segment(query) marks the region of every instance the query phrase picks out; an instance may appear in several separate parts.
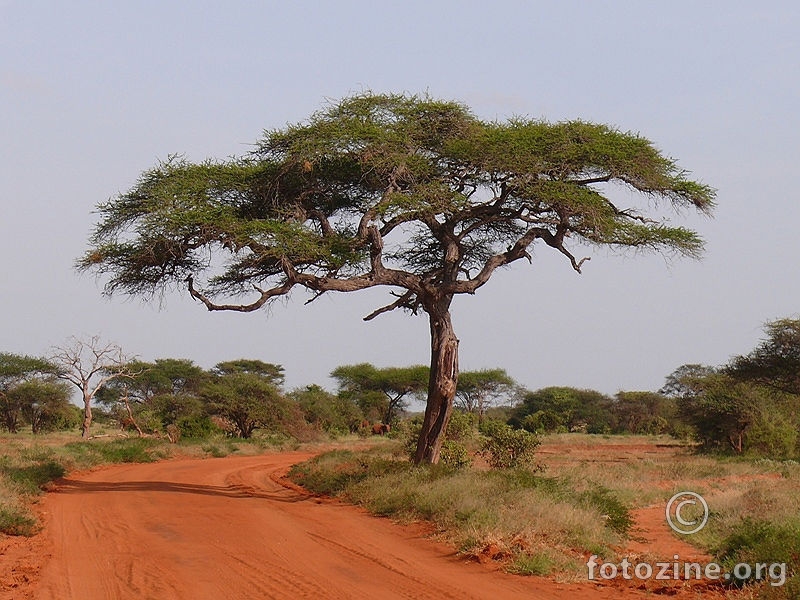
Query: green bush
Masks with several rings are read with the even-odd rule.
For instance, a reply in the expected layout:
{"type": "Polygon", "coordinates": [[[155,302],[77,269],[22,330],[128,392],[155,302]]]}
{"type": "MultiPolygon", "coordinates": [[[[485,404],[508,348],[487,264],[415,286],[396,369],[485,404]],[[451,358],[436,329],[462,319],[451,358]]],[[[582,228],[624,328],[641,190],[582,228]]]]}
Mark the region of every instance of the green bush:
{"type": "Polygon", "coordinates": [[[776,458],[788,458],[796,456],[798,437],[797,427],[785,416],[778,413],[760,415],[747,432],[747,447],[748,453],[776,458]]]}
{"type": "Polygon", "coordinates": [[[578,496],[581,502],[588,507],[592,507],[600,511],[602,515],[606,518],[606,525],[618,533],[626,534],[633,523],[631,516],[626,505],[615,496],[612,491],[607,488],[600,486],[596,486],[582,492],[578,496]]]}
{"type": "Polygon", "coordinates": [[[471,466],[472,460],[466,447],[460,442],[452,440],[445,440],[442,445],[440,456],[440,463],[450,468],[457,469],[465,468],[471,466]]]}
{"type": "Polygon", "coordinates": [[[474,436],[476,429],[476,416],[472,413],[466,412],[459,410],[454,410],[451,415],[445,434],[447,440],[458,441],[468,440],[474,436]]]}
{"type": "Polygon", "coordinates": [[[288,475],[292,480],[313,492],[328,495],[336,495],[349,487],[369,477],[376,477],[403,469],[409,469],[408,465],[395,461],[358,454],[348,450],[337,450],[320,455],[306,462],[293,466],[288,475]]]}
{"type": "Polygon", "coordinates": [[[501,468],[529,467],[535,464],[535,451],[541,443],[540,439],[534,434],[522,429],[514,429],[506,425],[496,427],[489,437],[483,443],[481,453],[493,468],[501,468]]]}
{"type": "MultiPolygon", "coordinates": [[[[800,560],[800,522],[786,523],[776,523],[755,519],[745,518],[738,525],[733,532],[724,539],[716,553],[718,559],[728,572],[732,572],[735,565],[741,563],[753,565],[757,563],[786,563],[789,569],[796,569],[800,560]]],[[[791,579],[786,583],[796,587],[800,582],[800,573],[790,573],[791,579]]],[[[732,585],[741,586],[751,581],[737,579],[734,575],[731,579],[732,585]]]]}
{"type": "Polygon", "coordinates": [[[44,485],[49,482],[64,476],[66,471],[63,465],[51,459],[42,462],[27,466],[14,466],[4,465],[0,468],[0,472],[9,480],[18,486],[22,492],[33,495],[39,493],[44,485]]]}
{"type": "Polygon", "coordinates": [[[105,442],[101,441],[93,442],[77,442],[69,443],[65,447],[69,453],[73,455],[80,464],[87,465],[93,465],[107,463],[142,463],[153,462],[166,456],[166,452],[162,449],[163,443],[149,438],[128,438],[105,442]]]}
{"type": "Polygon", "coordinates": [[[178,418],[176,424],[180,432],[180,437],[188,439],[206,439],[220,431],[211,420],[209,416],[201,414],[199,415],[186,416],[178,418]]]}
{"type": "Polygon", "coordinates": [[[34,535],[39,531],[39,527],[35,519],[21,510],[10,506],[0,506],[0,533],[15,536],[19,535],[24,536],[30,536],[34,535]]]}

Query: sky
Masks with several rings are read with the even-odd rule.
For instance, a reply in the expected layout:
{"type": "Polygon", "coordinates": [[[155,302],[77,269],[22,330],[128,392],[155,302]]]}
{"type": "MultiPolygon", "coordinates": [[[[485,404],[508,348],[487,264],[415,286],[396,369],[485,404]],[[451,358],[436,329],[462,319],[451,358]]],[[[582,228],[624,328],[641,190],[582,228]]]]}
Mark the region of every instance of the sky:
{"type": "Polygon", "coordinates": [[[386,367],[429,363],[429,333],[426,319],[394,312],[365,323],[361,318],[391,300],[386,289],[324,296],[306,307],[300,295],[256,314],[210,313],[184,293],[169,294],[158,303],[102,294],[104,280],[74,271],[75,260],[86,250],[97,204],[128,190],[142,172],[174,153],[195,160],[245,155],[266,130],[302,121],[327,102],[364,91],[422,93],[467,104],[478,117],[488,120],[522,116],[551,121],[583,119],[642,134],[698,180],[717,189],[717,206],[713,219],[686,212],[672,215],[673,223],[695,228],[707,242],[701,261],[593,250],[580,275],[558,254],[537,245],[532,264],[518,264],[498,274],[473,297],[457,297],[452,308],[463,370],[500,367],[529,389],[565,384],[613,394],[621,390],[656,390],[676,367],[689,363],[719,365],[757,345],[767,320],[799,315],[800,206],[796,181],[800,119],[800,6],[797,2],[691,1],[494,1],[312,2],[226,1],[59,2],[0,0],[0,351],[42,356],[71,336],[99,335],[142,359],[189,358],[206,369],[223,360],[246,357],[284,365],[288,389],[317,382],[332,389],[328,375],[337,365],[367,362],[386,367]]]}

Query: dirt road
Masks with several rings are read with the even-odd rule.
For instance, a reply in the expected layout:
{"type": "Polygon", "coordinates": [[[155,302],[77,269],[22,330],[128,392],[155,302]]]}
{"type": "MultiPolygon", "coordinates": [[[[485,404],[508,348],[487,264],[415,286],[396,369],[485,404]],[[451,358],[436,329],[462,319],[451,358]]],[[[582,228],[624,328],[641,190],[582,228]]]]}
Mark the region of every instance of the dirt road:
{"type": "MultiPolygon", "coordinates": [[[[151,464],[110,467],[64,480],[44,501],[46,523],[45,544],[49,558],[43,565],[33,597],[44,600],[178,599],[195,600],[291,598],[352,599],[366,598],[463,599],[506,598],[510,599],[571,600],[620,598],[619,590],[599,589],[590,584],[562,584],[542,579],[513,576],[457,557],[452,549],[424,537],[418,528],[394,525],[389,520],[371,517],[358,508],[312,497],[278,482],[290,465],[311,456],[300,452],[268,455],[197,460],[175,460],[151,464]]],[[[639,597],[626,590],[625,597],[639,597]]]]}

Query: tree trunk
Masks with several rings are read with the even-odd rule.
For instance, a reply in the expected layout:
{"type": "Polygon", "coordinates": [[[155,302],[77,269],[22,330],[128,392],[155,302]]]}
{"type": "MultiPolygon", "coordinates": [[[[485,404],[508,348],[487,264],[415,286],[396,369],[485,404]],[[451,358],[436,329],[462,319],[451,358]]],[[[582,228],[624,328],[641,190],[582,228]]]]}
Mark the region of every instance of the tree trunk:
{"type": "Polygon", "coordinates": [[[92,421],[91,398],[84,397],[84,416],[82,426],[82,439],[88,439],[91,425],[92,421]]]}
{"type": "Polygon", "coordinates": [[[415,464],[427,463],[434,464],[438,462],[445,431],[450,418],[458,379],[458,341],[453,328],[449,311],[450,298],[440,303],[438,310],[428,310],[431,333],[431,362],[427,404],[423,423],[414,460],[415,464]]]}
{"type": "Polygon", "coordinates": [[[133,414],[132,409],[130,405],[129,398],[126,392],[123,398],[122,398],[130,421],[137,431],[139,437],[144,437],[144,433],[136,421],[133,414]]]}

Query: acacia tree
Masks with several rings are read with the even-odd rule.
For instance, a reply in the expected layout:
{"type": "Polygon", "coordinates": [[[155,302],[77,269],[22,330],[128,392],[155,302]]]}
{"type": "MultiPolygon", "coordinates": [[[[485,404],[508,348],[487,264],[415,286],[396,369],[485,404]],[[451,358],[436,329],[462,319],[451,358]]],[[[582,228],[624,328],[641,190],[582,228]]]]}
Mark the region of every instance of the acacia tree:
{"type": "Polygon", "coordinates": [[[12,390],[9,395],[15,398],[20,404],[22,413],[30,425],[33,435],[56,427],[74,423],[74,407],[70,402],[71,390],[67,383],[49,378],[47,379],[34,379],[24,382],[12,390]]]}
{"type": "Polygon", "coordinates": [[[123,426],[129,425],[135,428],[141,437],[145,434],[143,428],[153,430],[162,425],[171,425],[182,407],[186,408],[189,413],[196,403],[197,393],[200,387],[209,376],[205,371],[188,359],[160,358],[151,363],[137,360],[129,362],[126,366],[129,375],[108,381],[98,392],[96,398],[97,402],[113,407],[120,411],[123,426]]]}
{"type": "Polygon", "coordinates": [[[275,382],[276,376],[282,379],[283,368],[278,365],[270,365],[256,361],[231,361],[217,364],[212,370],[214,378],[200,389],[200,395],[206,402],[206,408],[210,413],[223,417],[233,424],[239,437],[250,438],[256,429],[265,427],[278,429],[282,421],[286,421],[292,411],[290,404],[281,394],[275,382]],[[245,363],[250,363],[251,369],[241,368],[245,363]]]}
{"type": "Polygon", "coordinates": [[[767,322],[765,326],[766,337],[753,351],[746,355],[735,357],[727,367],[726,372],[738,380],[750,381],[771,387],[792,395],[800,395],[800,320],[788,318],[767,322]]]}
{"type": "Polygon", "coordinates": [[[80,390],[84,409],[82,428],[82,437],[87,440],[92,422],[92,403],[99,390],[107,383],[117,378],[129,376],[133,374],[128,365],[129,361],[119,346],[112,343],[103,343],[98,335],[84,339],[72,337],[62,346],[54,348],[51,359],[58,367],[56,376],[74,385],[80,390]]]}
{"type": "Polygon", "coordinates": [[[643,137],[601,125],[577,121],[550,123],[519,118],[502,123],[480,121],[462,104],[406,95],[376,95],[367,93],[344,99],[311,116],[306,122],[266,133],[250,156],[195,164],[175,157],[145,172],[133,189],[99,205],[100,221],[78,266],[109,276],[105,291],[150,296],[179,285],[211,311],[255,311],[298,288],[306,288],[314,298],[327,292],[351,292],[383,285],[392,290],[394,301],[364,317],[367,321],[396,308],[425,313],[430,323],[431,355],[427,406],[414,461],[437,462],[458,383],[458,344],[449,309],[458,294],[475,294],[499,268],[531,257],[531,246],[542,244],[562,254],[577,273],[588,258],[575,258],[574,249],[579,243],[699,256],[703,243],[695,231],[671,225],[666,216],[650,214],[661,200],[677,208],[693,207],[708,214],[713,206],[713,189],[695,181],[643,137]],[[645,209],[623,206],[613,199],[611,183],[642,193],[645,209]]]}
{"type": "Polygon", "coordinates": [[[479,423],[482,423],[487,409],[499,398],[510,396],[514,390],[515,382],[503,369],[482,369],[484,370],[462,372],[459,375],[455,397],[455,401],[466,411],[477,415],[479,423]]]}
{"type": "Polygon", "coordinates": [[[383,423],[390,424],[395,413],[405,408],[405,403],[409,396],[416,396],[426,389],[429,376],[429,368],[422,365],[403,367],[394,367],[378,368],[368,363],[353,365],[344,365],[336,368],[330,375],[339,382],[340,393],[350,397],[356,397],[367,402],[378,393],[382,400],[381,404],[384,408],[381,418],[383,423]]]}
{"type": "Polygon", "coordinates": [[[53,363],[41,358],[2,352],[0,356],[0,424],[12,433],[17,433],[20,417],[23,413],[24,403],[22,398],[13,392],[20,386],[38,377],[52,375],[57,369],[53,363]]]}

